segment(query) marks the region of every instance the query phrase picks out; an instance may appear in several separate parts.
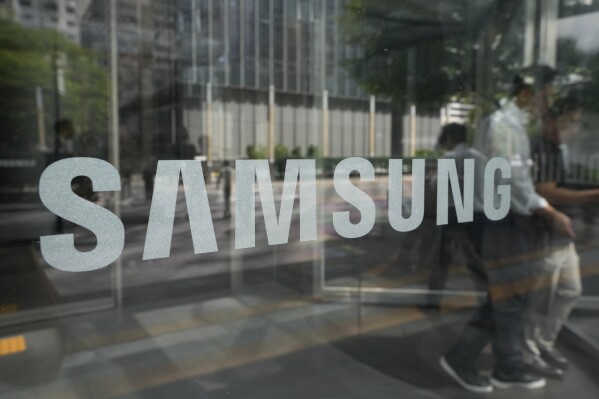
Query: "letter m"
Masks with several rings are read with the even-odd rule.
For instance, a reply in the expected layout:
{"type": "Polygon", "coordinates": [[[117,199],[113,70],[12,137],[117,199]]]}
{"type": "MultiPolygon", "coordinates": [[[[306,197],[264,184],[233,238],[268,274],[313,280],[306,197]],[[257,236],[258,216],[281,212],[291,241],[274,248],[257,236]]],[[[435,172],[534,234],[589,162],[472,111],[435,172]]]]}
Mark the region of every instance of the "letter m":
{"type": "Polygon", "coordinates": [[[300,213],[300,241],[309,241],[317,239],[316,213],[315,160],[287,160],[279,214],[277,218],[277,215],[269,166],[269,162],[265,160],[236,160],[236,204],[235,227],[235,248],[239,249],[254,247],[256,231],[255,198],[254,188],[257,182],[269,245],[283,244],[288,242],[298,176],[300,185],[299,191],[300,213]]]}

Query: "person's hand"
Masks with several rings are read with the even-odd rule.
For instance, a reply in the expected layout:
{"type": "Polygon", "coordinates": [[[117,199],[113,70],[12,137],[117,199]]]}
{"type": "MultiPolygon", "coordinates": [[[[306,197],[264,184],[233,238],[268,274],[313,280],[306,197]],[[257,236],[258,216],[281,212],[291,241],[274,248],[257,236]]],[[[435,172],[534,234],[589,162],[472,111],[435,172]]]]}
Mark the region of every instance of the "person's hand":
{"type": "Polygon", "coordinates": [[[566,235],[573,238],[575,235],[574,231],[570,217],[559,211],[555,211],[553,215],[551,224],[554,231],[558,233],[566,235]]]}

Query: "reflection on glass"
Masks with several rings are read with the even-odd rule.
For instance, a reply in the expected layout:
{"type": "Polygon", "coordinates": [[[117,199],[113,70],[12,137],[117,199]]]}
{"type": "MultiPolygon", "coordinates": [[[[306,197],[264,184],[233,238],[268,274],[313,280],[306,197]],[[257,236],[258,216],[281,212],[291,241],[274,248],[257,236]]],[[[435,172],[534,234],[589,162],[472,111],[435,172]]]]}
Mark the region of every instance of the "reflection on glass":
{"type": "MultiPolygon", "coordinates": [[[[472,390],[472,397],[515,386],[541,388],[547,397],[597,397],[592,365],[596,358],[597,235],[598,143],[594,127],[598,123],[597,0],[460,0],[456,1],[366,0],[0,0],[0,354],[0,396],[107,397],[365,397],[456,397],[472,390]],[[91,176],[77,176],[68,182],[78,204],[108,211],[122,222],[125,233],[122,253],[111,265],[89,272],[65,272],[51,266],[42,253],[41,236],[73,235],[74,250],[89,254],[101,242],[118,236],[96,237],[95,232],[56,214],[40,200],[40,178],[49,165],[72,158],[92,158],[110,162],[120,180],[120,191],[100,191],[91,176]],[[302,178],[284,180],[298,160],[314,160],[316,239],[302,240],[302,178]],[[242,176],[239,159],[265,166],[258,182],[271,181],[276,218],[263,187],[242,176]],[[239,231],[239,209],[255,217],[255,244],[241,250],[239,231]],[[368,218],[373,207],[372,227],[358,238],[346,238],[335,223],[340,214],[355,226],[368,218]],[[171,190],[157,171],[169,169],[163,161],[193,162],[193,172],[172,178],[171,190]],[[502,198],[509,200],[507,216],[491,219],[484,199],[486,179],[497,210],[502,198]],[[414,229],[398,232],[391,220],[408,217],[421,211],[423,220],[414,229]],[[502,169],[487,179],[484,168],[497,157],[513,175],[502,180],[502,169]],[[348,163],[367,166],[340,183],[333,176],[348,163]],[[193,254],[212,227],[217,250],[193,254]],[[208,200],[207,214],[197,219],[198,192],[208,200]],[[536,72],[542,64],[551,70],[551,79],[540,79],[536,72]],[[294,195],[283,191],[287,183],[297,184],[294,195]],[[174,217],[159,219],[174,203],[174,217]],[[286,215],[291,215],[287,243],[285,239],[286,215]],[[170,248],[167,256],[143,256],[170,248]],[[346,198],[341,195],[343,184],[354,192],[346,198]],[[424,159],[422,177],[413,165],[424,159]],[[391,160],[401,160],[403,166],[393,169],[391,160]]],[[[519,390],[505,392],[526,397],[539,393],[519,390]]]]}

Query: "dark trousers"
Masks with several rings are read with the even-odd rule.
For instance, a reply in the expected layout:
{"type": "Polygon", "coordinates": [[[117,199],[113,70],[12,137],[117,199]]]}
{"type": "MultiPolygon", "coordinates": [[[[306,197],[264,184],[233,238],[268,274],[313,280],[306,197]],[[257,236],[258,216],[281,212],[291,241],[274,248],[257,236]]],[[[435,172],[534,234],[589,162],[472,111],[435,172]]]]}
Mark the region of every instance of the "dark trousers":
{"type": "MultiPolygon", "coordinates": [[[[442,291],[445,287],[450,267],[453,260],[453,255],[452,250],[454,241],[466,239],[468,246],[466,253],[466,265],[472,278],[476,290],[483,291],[487,290],[488,281],[484,267],[482,258],[483,236],[484,226],[486,222],[486,218],[483,212],[474,212],[473,217],[473,221],[468,223],[458,223],[457,217],[454,209],[449,212],[449,219],[447,225],[441,226],[440,230],[439,257],[438,262],[433,263],[429,277],[428,286],[429,290],[436,291],[442,291]]],[[[436,303],[440,300],[437,295],[436,303]]],[[[429,302],[434,301],[430,297],[429,302]]]]}
{"type": "Polygon", "coordinates": [[[224,189],[224,216],[226,217],[230,215],[230,205],[231,187],[229,186],[225,186],[224,189]]]}
{"type": "Polygon", "coordinates": [[[524,349],[525,315],[542,265],[543,251],[546,244],[545,235],[540,233],[541,224],[533,217],[514,214],[510,213],[504,220],[486,223],[483,235],[483,253],[484,265],[489,282],[487,299],[477,310],[453,348],[448,352],[447,357],[459,367],[476,367],[478,357],[486,345],[491,341],[495,361],[495,369],[505,373],[521,371],[524,365],[523,355],[524,349]]]}

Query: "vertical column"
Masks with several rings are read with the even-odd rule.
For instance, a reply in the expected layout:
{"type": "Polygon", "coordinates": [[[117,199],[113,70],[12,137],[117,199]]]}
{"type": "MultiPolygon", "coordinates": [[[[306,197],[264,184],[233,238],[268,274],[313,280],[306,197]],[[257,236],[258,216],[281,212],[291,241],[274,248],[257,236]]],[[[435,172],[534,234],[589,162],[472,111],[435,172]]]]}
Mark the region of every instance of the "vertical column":
{"type": "Polygon", "coordinates": [[[213,7],[213,0],[208,0],[208,61],[208,71],[209,73],[208,80],[210,83],[214,82],[214,53],[213,24],[214,26],[213,20],[214,16],[213,7]]]}
{"type": "Polygon", "coordinates": [[[408,68],[407,97],[407,102],[409,105],[409,134],[410,140],[409,145],[410,151],[409,155],[413,157],[416,151],[416,107],[415,103],[416,93],[415,81],[416,67],[416,48],[412,47],[408,49],[407,70],[408,68]]]}
{"type": "MultiPolygon", "coordinates": [[[[118,59],[117,14],[117,0],[110,0],[109,7],[110,25],[110,106],[110,160],[117,171],[120,171],[119,111],[118,86],[118,59]]],[[[114,293],[114,298],[117,308],[122,307],[122,261],[120,256],[116,261],[113,275],[115,287],[114,293]]],[[[115,215],[120,216],[121,212],[121,201],[120,191],[114,191],[112,199],[114,204],[114,211],[115,215]]]]}
{"type": "Polygon", "coordinates": [[[224,108],[225,104],[222,100],[218,102],[219,106],[218,109],[219,115],[218,113],[219,121],[219,147],[218,156],[221,161],[224,159],[226,143],[226,136],[225,115],[224,108]]]}
{"type": "Polygon", "coordinates": [[[245,86],[245,0],[239,0],[239,28],[240,56],[240,86],[243,87],[245,86]]]}
{"type": "Polygon", "coordinates": [[[370,95],[369,126],[369,156],[374,158],[376,151],[375,134],[375,130],[376,124],[375,126],[376,110],[376,99],[374,95],[370,95]]]}
{"type": "Polygon", "coordinates": [[[273,0],[269,0],[269,32],[268,30],[269,38],[269,58],[268,62],[269,68],[269,85],[274,85],[274,23],[275,25],[274,16],[274,9],[273,0]]]}
{"type": "Polygon", "coordinates": [[[274,147],[275,125],[275,88],[272,83],[269,87],[269,97],[268,120],[268,154],[270,162],[274,162],[274,147]]]}
{"type": "MultiPolygon", "coordinates": [[[[197,0],[192,0],[191,7],[191,21],[190,19],[191,27],[191,46],[192,66],[191,68],[192,72],[192,76],[191,83],[193,84],[197,83],[197,28],[197,24],[199,19],[197,13],[197,0]]],[[[142,25],[141,24],[141,15],[138,15],[138,26],[142,25]]]]}
{"type": "Polygon", "coordinates": [[[320,52],[321,86],[321,90],[325,90],[327,88],[326,83],[326,27],[327,20],[326,5],[326,0],[321,0],[321,12],[320,19],[321,17],[320,32],[320,52]]]}
{"type": "Polygon", "coordinates": [[[308,43],[313,45],[308,47],[307,56],[308,54],[308,67],[310,70],[307,77],[309,81],[308,84],[307,91],[311,93],[317,93],[317,83],[319,79],[317,58],[318,46],[317,35],[316,35],[318,26],[316,22],[314,0],[308,0],[308,5],[309,17],[307,27],[308,25],[308,43]]]}
{"type": "Polygon", "coordinates": [[[212,84],[210,81],[206,86],[206,149],[206,153],[207,161],[209,168],[212,164],[212,153],[211,148],[212,144],[213,122],[213,103],[212,88],[212,84]]]}
{"type": "Polygon", "coordinates": [[[358,117],[359,113],[353,110],[350,111],[351,121],[351,149],[350,154],[344,154],[344,156],[351,156],[358,155],[359,153],[356,148],[356,140],[357,136],[363,136],[363,132],[358,126],[358,117]]]}
{"type": "Polygon", "coordinates": [[[230,30],[230,4],[229,0],[225,0],[223,5],[224,17],[224,30],[223,34],[224,42],[224,61],[225,83],[228,86],[230,83],[230,30]]]}
{"type": "Polygon", "coordinates": [[[110,156],[110,161],[117,170],[120,170],[119,125],[119,109],[118,86],[118,48],[117,25],[117,0],[110,0],[110,76],[110,131],[111,135],[110,140],[111,147],[110,156]]]}
{"type": "Polygon", "coordinates": [[[302,47],[302,35],[303,31],[302,27],[302,23],[301,2],[298,0],[296,3],[296,91],[301,93],[302,89],[301,82],[302,60],[302,55],[301,51],[302,47]]]}
{"type": "Polygon", "coordinates": [[[46,146],[45,118],[45,117],[42,86],[37,86],[35,91],[36,103],[36,110],[38,130],[38,134],[39,150],[45,150],[46,146]]]}
{"type": "Polygon", "coordinates": [[[539,50],[539,62],[553,67],[556,67],[557,45],[557,28],[558,18],[559,0],[544,0],[540,2],[540,9],[541,13],[540,17],[539,50]]]}
{"type": "Polygon", "coordinates": [[[255,14],[254,23],[255,27],[254,32],[254,43],[255,65],[255,77],[254,86],[259,89],[260,85],[260,4],[259,0],[255,0],[255,14]]]}
{"type": "MultiPolygon", "coordinates": [[[[338,73],[339,55],[339,39],[338,24],[335,20],[333,23],[334,29],[333,36],[334,34],[333,43],[333,87],[334,95],[339,95],[339,89],[338,85],[339,79],[338,73]]],[[[339,0],[334,0],[334,16],[336,19],[339,14],[339,0]]]]}
{"type": "Polygon", "coordinates": [[[282,22],[283,36],[283,58],[282,62],[283,72],[283,91],[286,92],[288,91],[288,2],[283,0],[283,18],[282,22]]]}
{"type": "Polygon", "coordinates": [[[534,50],[535,36],[536,14],[536,8],[537,0],[526,0],[525,9],[525,19],[524,38],[524,42],[523,65],[528,67],[534,63],[534,50]]]}
{"type": "Polygon", "coordinates": [[[416,151],[416,105],[412,103],[411,105],[410,103],[409,122],[410,144],[410,156],[414,158],[416,151]]]}
{"type": "MultiPolygon", "coordinates": [[[[171,125],[170,123],[171,129],[171,144],[175,145],[176,144],[177,144],[177,120],[176,109],[175,107],[171,107],[171,125]]],[[[177,155],[179,150],[179,145],[177,145],[177,151],[177,155]]]]}
{"type": "Polygon", "coordinates": [[[328,157],[329,155],[330,140],[329,121],[328,91],[324,89],[322,99],[322,107],[323,123],[322,128],[323,140],[323,144],[322,157],[328,157]]]}

